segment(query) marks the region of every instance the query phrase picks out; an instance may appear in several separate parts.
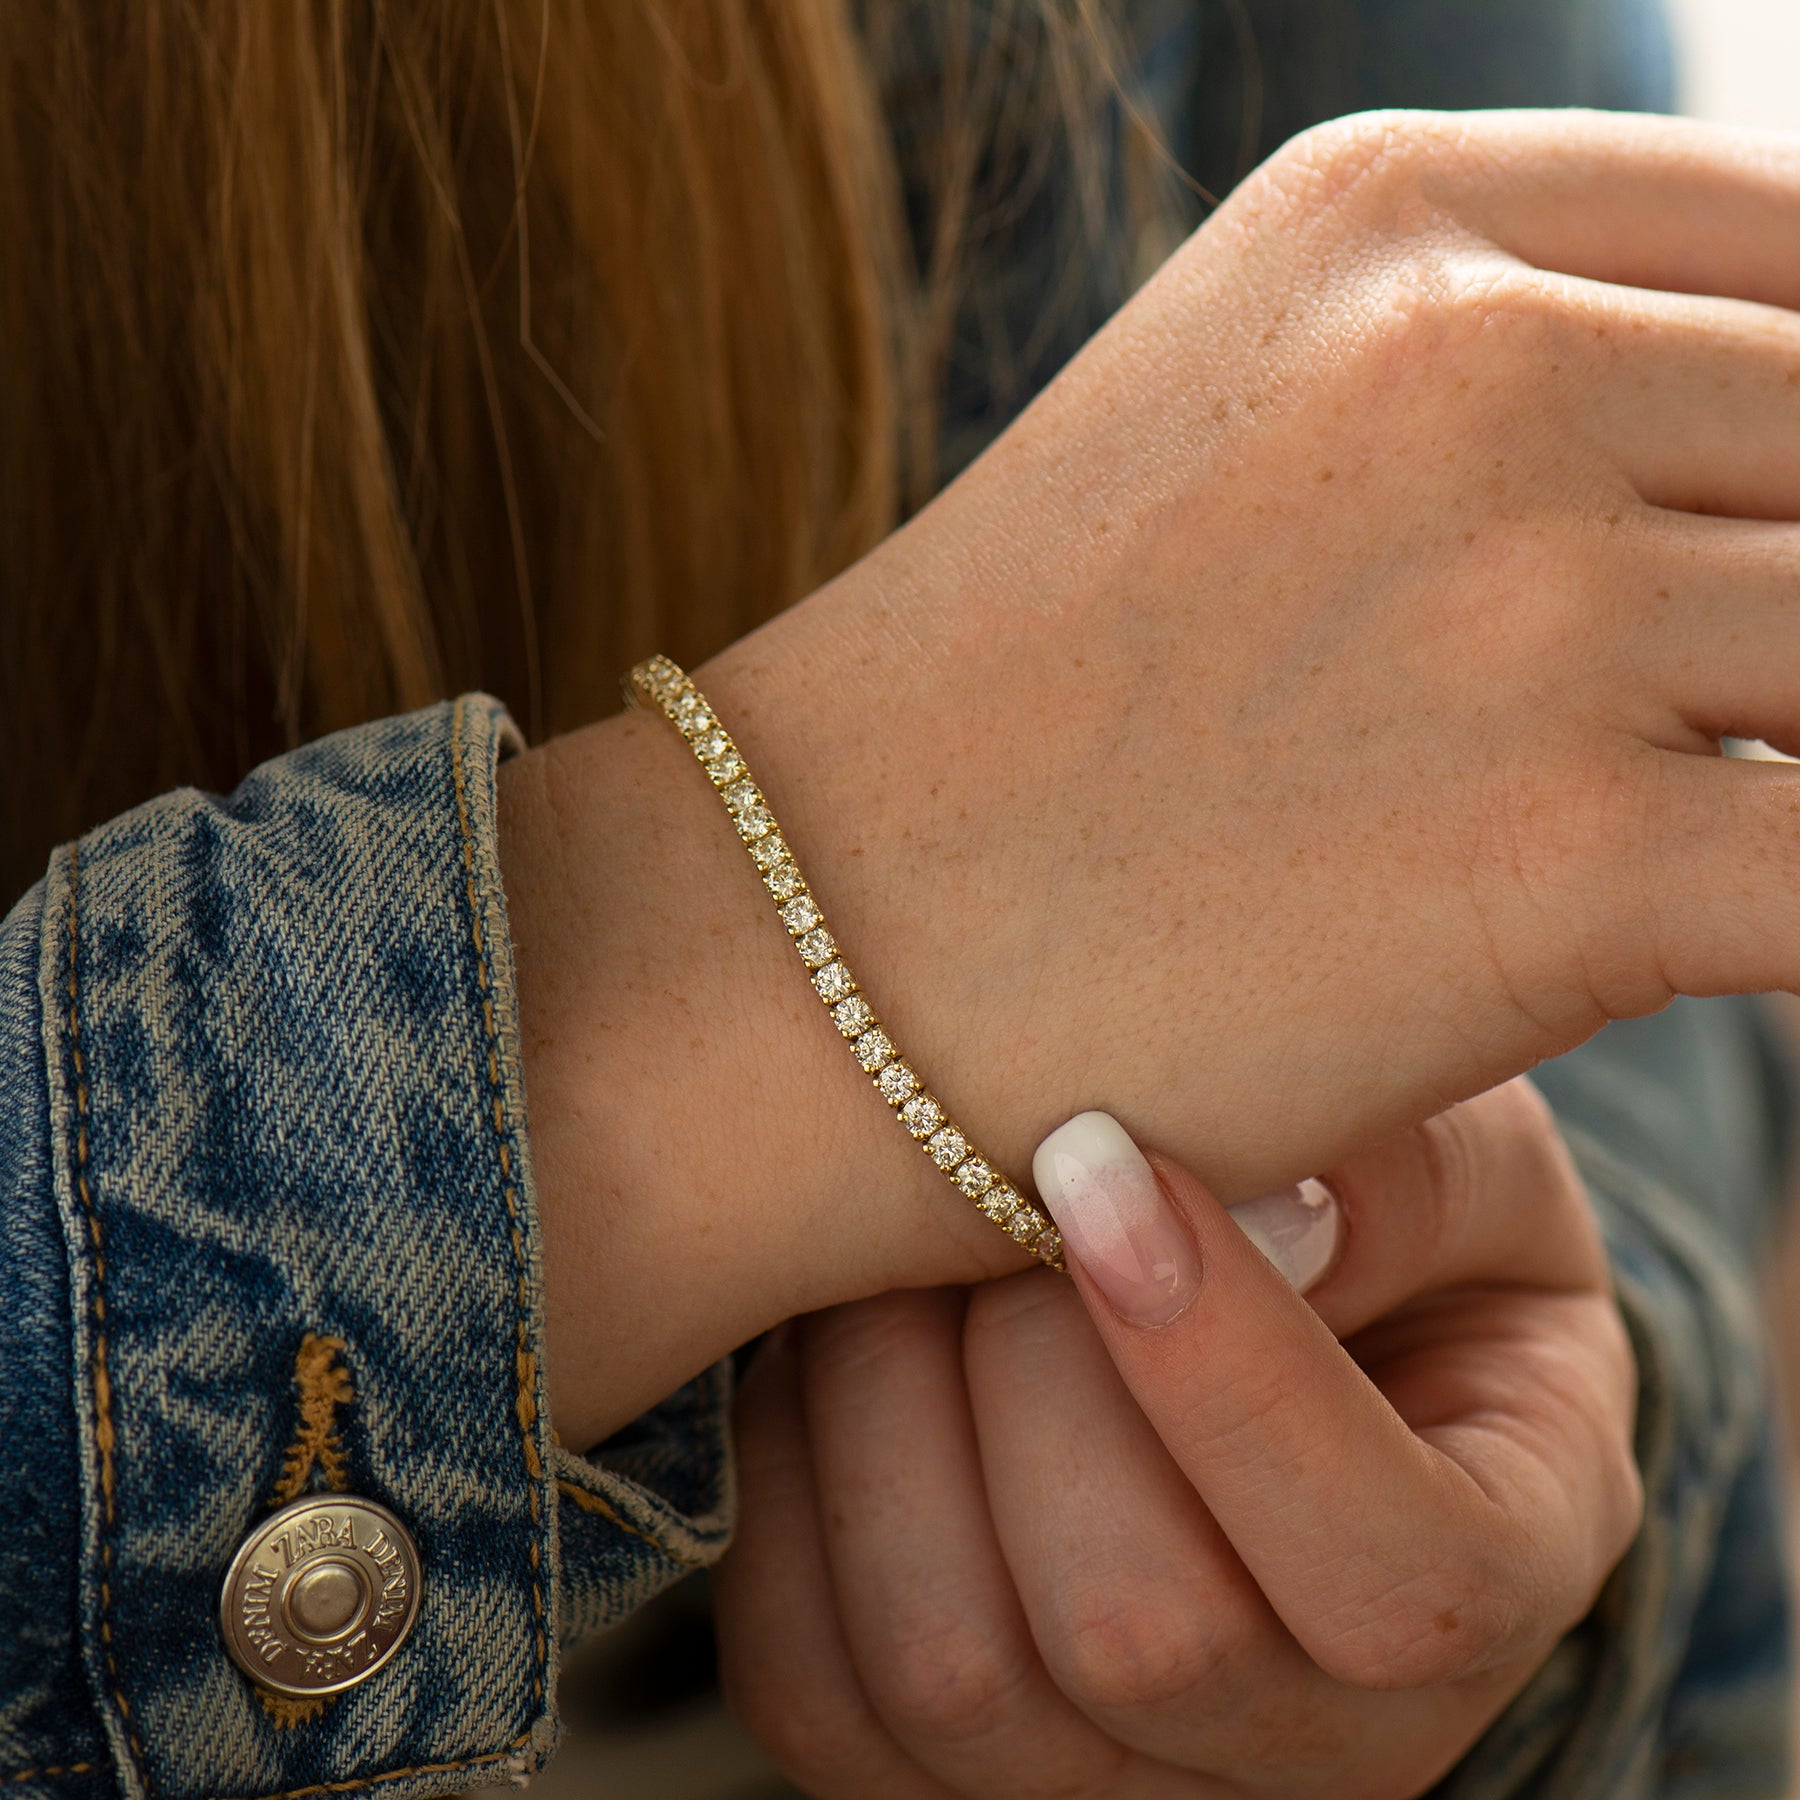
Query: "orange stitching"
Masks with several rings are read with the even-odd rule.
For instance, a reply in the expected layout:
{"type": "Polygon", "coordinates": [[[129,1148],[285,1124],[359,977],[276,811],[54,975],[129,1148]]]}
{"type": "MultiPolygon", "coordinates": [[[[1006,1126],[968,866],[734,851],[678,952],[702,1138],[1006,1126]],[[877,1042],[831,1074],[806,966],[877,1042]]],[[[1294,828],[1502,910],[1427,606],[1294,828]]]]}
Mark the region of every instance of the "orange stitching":
{"type": "Polygon", "coordinates": [[[343,1492],[348,1487],[345,1453],[336,1426],[336,1409],[353,1401],[355,1394],[347,1367],[335,1360],[346,1347],[343,1339],[308,1333],[303,1338],[295,1361],[295,1381],[299,1389],[300,1428],[286,1458],[270,1503],[274,1508],[298,1498],[314,1468],[320,1468],[331,1491],[343,1492]]]}
{"type": "Polygon", "coordinates": [[[699,1559],[677,1550],[654,1535],[623,1517],[603,1498],[563,1478],[558,1478],[557,1488],[583,1509],[599,1516],[654,1548],[682,1567],[695,1569],[709,1566],[699,1559]]]}
{"type": "MultiPolygon", "coordinates": [[[[537,1417],[535,1358],[530,1346],[527,1278],[528,1266],[518,1195],[512,1177],[512,1157],[502,1104],[502,1082],[498,1058],[499,1040],[474,873],[474,851],[463,762],[466,701],[457,700],[452,735],[452,775],[461,839],[462,857],[485,1032],[488,1040],[487,1076],[492,1093],[490,1116],[498,1142],[504,1199],[510,1222],[510,1241],[518,1273],[519,1310],[515,1364],[518,1387],[515,1410],[520,1425],[535,1553],[535,1536],[542,1523],[538,1486],[544,1471],[532,1434],[537,1417]]],[[[538,1558],[532,1555],[532,1591],[535,1616],[540,1622],[536,1634],[537,1675],[533,1679],[533,1700],[542,1700],[549,1645],[542,1625],[544,1610],[538,1558]]]]}
{"type": "MultiPolygon", "coordinates": [[[[80,1043],[77,896],[80,871],[78,846],[71,844],[69,851],[67,1018],[76,1103],[75,1180],[94,1253],[94,1289],[92,1303],[95,1337],[91,1366],[95,1414],[95,1442],[101,1456],[102,1522],[102,1563],[108,1570],[112,1565],[112,1547],[105,1536],[116,1524],[115,1429],[112,1416],[112,1390],[107,1368],[104,1291],[105,1266],[103,1237],[88,1177],[90,1097],[85,1058],[80,1043]]],[[[103,1578],[99,1583],[101,1636],[107,1673],[133,1762],[133,1773],[141,1777],[142,1746],[130,1724],[130,1709],[120,1683],[109,1620],[110,1583],[103,1578]]]]}
{"type": "MultiPolygon", "coordinates": [[[[300,1429],[285,1455],[283,1468],[270,1500],[273,1508],[298,1498],[315,1467],[320,1468],[331,1491],[344,1492],[348,1485],[345,1453],[336,1428],[336,1409],[355,1400],[349,1370],[336,1360],[345,1347],[344,1339],[308,1333],[304,1336],[296,1356],[294,1380],[299,1390],[300,1429]]],[[[323,1715],[332,1696],[301,1697],[277,1694],[258,1685],[256,1691],[264,1712],[279,1729],[292,1730],[323,1715]]]]}
{"type": "Polygon", "coordinates": [[[97,1766],[86,1761],[68,1765],[50,1765],[0,1776],[0,1782],[11,1784],[39,1778],[86,1774],[97,1772],[97,1766]]]}
{"type": "Polygon", "coordinates": [[[280,1730],[293,1730],[322,1716],[329,1700],[336,1699],[335,1695],[315,1696],[308,1698],[276,1694],[259,1686],[257,1692],[262,1708],[273,1724],[280,1730]]]}
{"type": "Polygon", "coordinates": [[[305,1795],[346,1792],[427,1773],[436,1774],[451,1773],[504,1761],[528,1744],[531,1736],[529,1731],[515,1738],[506,1750],[453,1762],[417,1765],[376,1775],[336,1782],[311,1785],[263,1797],[262,1800],[302,1800],[305,1795]]]}

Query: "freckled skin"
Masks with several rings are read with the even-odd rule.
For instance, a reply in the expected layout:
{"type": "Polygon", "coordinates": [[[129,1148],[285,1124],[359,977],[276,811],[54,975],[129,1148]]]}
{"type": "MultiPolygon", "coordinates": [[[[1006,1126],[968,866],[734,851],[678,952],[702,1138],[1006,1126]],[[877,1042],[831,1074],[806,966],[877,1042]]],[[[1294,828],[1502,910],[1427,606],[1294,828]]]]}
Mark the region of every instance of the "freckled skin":
{"type": "MultiPolygon", "coordinates": [[[[1800,149],[1676,120],[1520,114],[1371,116],[1309,132],[1243,185],[969,472],[856,567],[692,673],[739,741],[850,962],[902,1051],[999,1168],[1020,1179],[1043,1132],[1087,1106],[1123,1111],[1230,1200],[1287,1184],[1683,991],[1758,990],[1800,983],[1796,776],[1717,762],[1722,733],[1800,741],[1792,536],[1753,521],[1800,519],[1800,444],[1790,418],[1800,335],[1769,308],[1800,305],[1792,259],[1800,149]]],[[[768,898],[687,748],[662,719],[631,715],[551,743],[502,769],[503,858],[519,961],[533,1141],[549,1251],[553,1407],[570,1442],[588,1443],[736,1343],[793,1311],[901,1284],[980,1279],[1023,1262],[897,1128],[809,993],[768,898]]]]}

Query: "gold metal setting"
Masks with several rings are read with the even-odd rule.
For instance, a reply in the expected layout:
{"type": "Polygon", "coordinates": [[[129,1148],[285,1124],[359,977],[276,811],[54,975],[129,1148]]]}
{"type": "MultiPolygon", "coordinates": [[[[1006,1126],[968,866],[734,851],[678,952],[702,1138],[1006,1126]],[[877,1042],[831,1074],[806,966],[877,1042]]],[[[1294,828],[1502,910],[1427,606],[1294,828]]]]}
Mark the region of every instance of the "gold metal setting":
{"type": "Polygon", "coordinates": [[[981,1213],[1050,1267],[1064,1270],[1061,1237],[1047,1217],[985,1159],[900,1054],[862,992],[736,744],[683,670],[660,654],[634,666],[623,683],[627,702],[663,714],[681,732],[722,798],[812,982],[857,1061],[900,1124],[936,1166],[981,1213]]]}

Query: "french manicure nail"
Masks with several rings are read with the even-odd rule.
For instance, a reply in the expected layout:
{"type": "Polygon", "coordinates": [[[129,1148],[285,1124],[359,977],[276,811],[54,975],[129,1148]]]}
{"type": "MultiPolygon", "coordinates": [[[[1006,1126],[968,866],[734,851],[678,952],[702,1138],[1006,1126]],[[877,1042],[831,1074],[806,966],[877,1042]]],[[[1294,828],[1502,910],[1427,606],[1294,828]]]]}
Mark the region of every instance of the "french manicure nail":
{"type": "Polygon", "coordinates": [[[1342,1211],[1336,1196],[1322,1181],[1310,1177],[1297,1184],[1230,1206],[1229,1215],[1297,1292],[1305,1293],[1323,1277],[1335,1259],[1342,1234],[1342,1211]]]}
{"type": "Polygon", "coordinates": [[[1146,1159],[1120,1124],[1103,1110],[1078,1114],[1046,1137],[1034,1152],[1033,1173],[1038,1193],[1062,1234],[1065,1244],[1123,1319],[1145,1327],[1166,1324],[1187,1306],[1199,1288],[1199,1258],[1185,1223],[1175,1212],[1146,1159]]]}

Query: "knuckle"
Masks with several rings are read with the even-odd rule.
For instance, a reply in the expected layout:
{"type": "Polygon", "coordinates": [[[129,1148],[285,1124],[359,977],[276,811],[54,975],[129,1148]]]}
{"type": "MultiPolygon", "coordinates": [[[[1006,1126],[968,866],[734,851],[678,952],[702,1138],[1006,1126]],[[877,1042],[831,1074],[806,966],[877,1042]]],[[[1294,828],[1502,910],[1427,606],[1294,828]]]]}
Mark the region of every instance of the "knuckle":
{"type": "Polygon", "coordinates": [[[1548,754],[1535,769],[1517,756],[1494,786],[1477,853],[1491,904],[1485,922],[1508,997],[1557,1048],[1572,1048],[1609,1020],[1655,1011],[1673,996],[1649,935],[1648,851],[1657,771],[1648,766],[1661,752],[1629,748],[1583,761],[1548,754]]]}
{"type": "Polygon", "coordinates": [[[1441,152],[1450,133],[1446,115],[1409,109],[1385,109],[1360,112],[1328,120],[1299,133],[1278,150],[1268,166],[1271,175],[1303,203],[1335,212],[1355,193],[1377,186],[1386,188],[1397,182],[1414,186],[1434,152],[1441,152]]]}
{"type": "Polygon", "coordinates": [[[851,1793],[870,1762],[870,1746],[862,1735],[802,1696],[793,1696],[780,1717],[767,1716],[755,1723],[738,1715],[748,1734],[776,1769],[810,1792],[833,1790],[851,1793]]]}
{"type": "Polygon", "coordinates": [[[1521,1075],[1504,1082],[1492,1091],[1489,1097],[1495,1109],[1505,1117],[1510,1127],[1531,1138],[1560,1146],[1562,1141],[1553,1111],[1538,1086],[1527,1076],[1521,1075]]]}
{"type": "Polygon", "coordinates": [[[1476,1569],[1441,1568],[1394,1585],[1307,1646],[1315,1662],[1331,1677],[1349,1686],[1370,1691],[1400,1691],[1443,1686],[1480,1673],[1507,1659],[1530,1636],[1528,1608],[1505,1580],[1476,1569]]]}
{"type": "Polygon", "coordinates": [[[1175,1707],[1201,1690],[1212,1694],[1244,1664],[1227,1626],[1222,1628],[1216,1596],[1170,1592],[1153,1597],[1125,1592],[1119,1583],[1080,1583],[1063,1596],[1063,1609],[1046,1634],[1044,1654],[1060,1689],[1082,1709],[1103,1714],[1155,1712],[1175,1707]]]}
{"type": "Polygon", "coordinates": [[[767,1757],[786,1774],[805,1785],[826,1784],[852,1775],[868,1761],[864,1727],[849,1708],[825,1704],[782,1672],[780,1658],[740,1656],[728,1653],[722,1643],[719,1672],[721,1693],[728,1709],[767,1757]]]}
{"type": "Polygon", "coordinates": [[[1599,1347],[1601,1362],[1591,1378],[1581,1382],[1572,1403],[1587,1408],[1596,1450],[1598,1501],[1594,1509],[1597,1522],[1597,1588],[1627,1552],[1643,1527],[1647,1505],[1644,1481],[1633,1440],[1637,1400],[1637,1360],[1623,1316],[1609,1296],[1602,1304],[1603,1335],[1599,1347]]]}
{"type": "Polygon", "coordinates": [[[1292,237],[1298,246],[1301,266],[1313,266],[1318,273],[1358,271],[1402,228],[1415,228],[1420,218],[1438,210],[1430,198],[1438,184],[1429,173],[1432,144],[1444,135],[1438,115],[1394,111],[1355,114],[1316,125],[1289,140],[1259,167],[1230,199],[1225,217],[1238,217],[1251,242],[1264,245],[1292,237]]]}
{"type": "Polygon", "coordinates": [[[1605,1484],[1611,1528],[1603,1556],[1603,1580],[1624,1557],[1637,1538],[1645,1522],[1647,1500],[1642,1472],[1630,1445],[1622,1433],[1605,1479],[1605,1484]]]}
{"type": "Polygon", "coordinates": [[[1664,933],[1668,920],[1661,901],[1666,888],[1656,858],[1669,771],[1662,765],[1676,761],[1648,745],[1638,745],[1595,769],[1584,789],[1571,797],[1566,808],[1567,832],[1558,842],[1567,875],[1566,890],[1580,899],[1570,912],[1571,928],[1582,975],[1604,1020],[1641,1016],[1661,1010],[1684,985],[1686,974],[1664,933]]]}
{"type": "Polygon", "coordinates": [[[980,1629],[964,1611],[948,1611],[895,1621],[886,1651],[866,1672],[867,1685],[877,1711],[900,1734],[942,1743],[963,1744],[996,1735],[1022,1681],[1023,1668],[1004,1648],[997,1633],[980,1629]]]}
{"type": "Polygon", "coordinates": [[[1511,344],[1523,338],[1527,349],[1535,352],[1547,332],[1566,321],[1568,305],[1556,279],[1504,253],[1466,254],[1446,260],[1438,295],[1440,314],[1447,324],[1447,336],[1484,336],[1511,344]]]}
{"type": "Polygon", "coordinates": [[[1035,1351],[1086,1325],[1086,1314],[1069,1282],[1050,1270],[1041,1267],[981,1284],[969,1297],[964,1326],[964,1344],[970,1349],[1003,1346],[1010,1351],[1035,1351]]]}
{"type": "Polygon", "coordinates": [[[1476,1150],[1471,1141],[1473,1122],[1468,1110],[1469,1102],[1419,1122],[1412,1130],[1426,1172],[1424,1208],[1418,1219],[1411,1222],[1420,1267],[1435,1269],[1443,1266],[1470,1223],[1474,1184],[1476,1150]]]}
{"type": "Polygon", "coordinates": [[[1548,1200],[1585,1210],[1585,1192],[1575,1171],[1555,1116],[1540,1090],[1528,1077],[1519,1075],[1456,1105],[1418,1127],[1434,1191],[1432,1220],[1447,1241],[1479,1222],[1479,1215],[1529,1173],[1534,1188],[1548,1200]]]}
{"type": "Polygon", "coordinates": [[[1535,417],[1550,386],[1552,370],[1562,380],[1566,359],[1558,353],[1567,334],[1566,311],[1553,283],[1541,273],[1495,250],[1419,243],[1384,257],[1374,264],[1370,344],[1389,379],[1404,379],[1409,372],[1430,375],[1432,389],[1449,398],[1463,420],[1473,419],[1501,432],[1523,413],[1535,417]]]}
{"type": "Polygon", "coordinates": [[[1533,1152],[1532,1168],[1539,1168],[1544,1153],[1562,1154],[1562,1138],[1553,1113],[1537,1086],[1526,1076],[1516,1076],[1439,1114],[1445,1129],[1435,1154],[1456,1160],[1463,1191],[1460,1198],[1471,1214],[1483,1203],[1491,1204],[1491,1191],[1479,1179],[1486,1170],[1512,1165],[1507,1160],[1515,1150],[1525,1149],[1533,1152]],[[1452,1136],[1458,1141],[1455,1150],[1448,1145],[1452,1136]]]}
{"type": "Polygon", "coordinates": [[[867,1420],[871,1393],[891,1393],[895,1384],[958,1342],[961,1301],[946,1290],[903,1290],[839,1306],[807,1317],[800,1338],[807,1409],[817,1428],[829,1432],[867,1420]]]}
{"type": "Polygon", "coordinates": [[[911,1355],[936,1324],[929,1291],[901,1290],[843,1304],[812,1316],[806,1322],[804,1341],[808,1353],[828,1362],[863,1373],[911,1355]]]}

